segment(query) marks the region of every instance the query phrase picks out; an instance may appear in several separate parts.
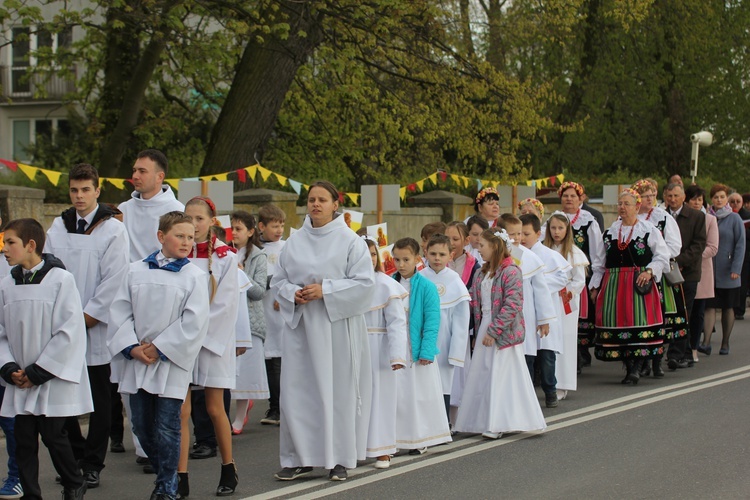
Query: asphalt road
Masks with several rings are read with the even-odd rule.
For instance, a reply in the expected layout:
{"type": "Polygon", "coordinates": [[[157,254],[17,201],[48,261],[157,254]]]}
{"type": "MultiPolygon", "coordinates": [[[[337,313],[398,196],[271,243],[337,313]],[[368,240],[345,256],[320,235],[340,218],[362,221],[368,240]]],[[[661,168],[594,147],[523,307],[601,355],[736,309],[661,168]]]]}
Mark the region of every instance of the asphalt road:
{"type": "MultiPolygon", "coordinates": [[[[491,442],[476,436],[458,435],[450,445],[434,447],[421,457],[396,456],[389,470],[376,471],[368,461],[349,473],[349,480],[340,484],[327,481],[327,471],[318,468],[312,475],[294,482],[277,482],[272,476],[278,469],[278,427],[259,425],[266,404],[256,404],[244,433],[233,438],[241,485],[233,498],[333,497],[338,498],[642,498],[750,498],[748,467],[750,440],[750,320],[736,322],[729,356],[719,356],[717,344],[711,357],[700,355],[700,362],[691,368],[668,372],[664,379],[645,378],[636,386],[622,386],[619,382],[624,375],[619,364],[596,362],[579,377],[579,388],[555,409],[543,409],[549,427],[542,435],[516,434],[491,442]]],[[[87,499],[148,499],[154,476],[147,475],[136,465],[131,442],[126,442],[126,454],[109,454],[99,488],[87,492],[87,499]]],[[[219,458],[190,461],[191,499],[213,498],[220,471],[219,458]]],[[[60,486],[54,483],[54,471],[42,445],[40,482],[47,498],[59,495],[60,486]]],[[[718,331],[713,343],[721,337],[718,331]]]]}

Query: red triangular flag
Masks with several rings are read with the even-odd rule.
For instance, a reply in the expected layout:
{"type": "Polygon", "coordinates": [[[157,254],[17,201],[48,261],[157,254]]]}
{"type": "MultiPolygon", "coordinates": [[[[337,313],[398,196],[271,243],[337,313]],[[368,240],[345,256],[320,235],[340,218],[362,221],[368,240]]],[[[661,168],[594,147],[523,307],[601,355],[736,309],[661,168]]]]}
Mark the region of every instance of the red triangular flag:
{"type": "Polygon", "coordinates": [[[244,169],[240,169],[235,171],[240,182],[245,183],[247,179],[247,173],[244,169]]]}
{"type": "Polygon", "coordinates": [[[440,180],[444,182],[446,181],[448,175],[447,172],[443,171],[440,171],[439,174],[440,180]]]}
{"type": "Polygon", "coordinates": [[[550,184],[554,187],[555,186],[557,181],[556,176],[550,176],[549,179],[550,184]]]}
{"type": "Polygon", "coordinates": [[[415,192],[416,190],[416,184],[414,183],[407,185],[407,189],[411,192],[415,192]]]}
{"type": "Polygon", "coordinates": [[[18,168],[18,164],[16,162],[0,159],[0,163],[1,163],[8,167],[11,171],[16,172],[18,168]]]}

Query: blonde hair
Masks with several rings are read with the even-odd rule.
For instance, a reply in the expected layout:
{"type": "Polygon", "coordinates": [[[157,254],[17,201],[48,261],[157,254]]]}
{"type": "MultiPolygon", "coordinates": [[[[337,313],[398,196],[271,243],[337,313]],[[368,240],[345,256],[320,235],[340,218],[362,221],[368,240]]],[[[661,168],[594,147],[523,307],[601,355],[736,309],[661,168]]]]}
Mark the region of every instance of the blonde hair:
{"type": "Polygon", "coordinates": [[[503,260],[510,256],[510,252],[504,240],[495,234],[498,229],[492,228],[483,231],[481,238],[488,242],[491,246],[493,251],[492,256],[489,260],[485,261],[480,271],[485,275],[494,275],[494,274],[500,266],[503,260]]]}
{"type": "MultiPolygon", "coordinates": [[[[216,292],[218,286],[217,281],[212,272],[212,256],[214,249],[214,244],[215,236],[212,235],[209,229],[208,238],[208,263],[209,285],[210,298],[209,305],[213,302],[216,292]]],[[[209,198],[201,197],[195,197],[187,202],[186,206],[195,206],[200,205],[205,207],[208,213],[212,218],[216,217],[216,211],[215,206],[209,198]]]]}
{"type": "Polygon", "coordinates": [[[566,233],[561,242],[559,251],[566,260],[572,251],[572,248],[574,244],[571,225],[567,217],[561,213],[552,213],[547,222],[547,228],[543,242],[544,245],[550,248],[554,248],[555,244],[556,244],[551,234],[550,221],[554,219],[563,223],[566,229],[566,233]]]}

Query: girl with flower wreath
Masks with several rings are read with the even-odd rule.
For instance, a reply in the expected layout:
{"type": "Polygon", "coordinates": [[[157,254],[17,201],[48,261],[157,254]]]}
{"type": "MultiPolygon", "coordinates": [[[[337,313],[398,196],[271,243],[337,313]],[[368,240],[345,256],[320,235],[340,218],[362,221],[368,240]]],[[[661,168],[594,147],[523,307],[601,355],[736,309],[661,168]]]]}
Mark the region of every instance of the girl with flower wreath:
{"type": "Polygon", "coordinates": [[[625,189],[618,198],[618,213],[620,217],[604,232],[605,261],[595,266],[590,283],[591,297],[595,302],[595,322],[596,328],[595,357],[603,361],[623,361],[627,370],[623,384],[637,384],[644,361],[663,354],[664,331],[659,292],[654,283],[660,281],[662,274],[669,266],[669,250],[659,230],[653,224],[640,220],[637,215],[641,205],[640,195],[632,189],[625,189]]]}
{"type": "MultiPolygon", "coordinates": [[[[573,235],[573,240],[576,246],[583,251],[592,268],[602,266],[604,261],[604,249],[601,231],[595,217],[589,212],[581,208],[584,200],[584,186],[575,182],[567,181],[562,183],[558,190],[563,212],[569,220],[573,235]]],[[[594,320],[595,316],[594,305],[587,291],[591,289],[590,280],[592,273],[587,271],[587,285],[581,296],[578,325],[578,372],[580,373],[581,367],[590,365],[591,359],[589,348],[593,342],[595,330],[594,320]]]]}

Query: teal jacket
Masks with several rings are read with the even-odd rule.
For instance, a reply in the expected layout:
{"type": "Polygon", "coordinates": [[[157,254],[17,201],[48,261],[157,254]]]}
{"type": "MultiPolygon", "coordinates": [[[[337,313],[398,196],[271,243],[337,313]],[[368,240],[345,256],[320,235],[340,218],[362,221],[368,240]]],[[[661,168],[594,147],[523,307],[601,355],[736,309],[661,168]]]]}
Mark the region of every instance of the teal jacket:
{"type": "MultiPolygon", "coordinates": [[[[418,273],[414,273],[410,281],[411,288],[409,299],[409,328],[412,358],[413,362],[424,360],[434,361],[439,352],[437,346],[438,334],[440,326],[440,299],[435,284],[418,273]]],[[[394,279],[401,281],[400,275],[396,272],[394,279]]]]}

